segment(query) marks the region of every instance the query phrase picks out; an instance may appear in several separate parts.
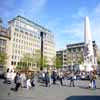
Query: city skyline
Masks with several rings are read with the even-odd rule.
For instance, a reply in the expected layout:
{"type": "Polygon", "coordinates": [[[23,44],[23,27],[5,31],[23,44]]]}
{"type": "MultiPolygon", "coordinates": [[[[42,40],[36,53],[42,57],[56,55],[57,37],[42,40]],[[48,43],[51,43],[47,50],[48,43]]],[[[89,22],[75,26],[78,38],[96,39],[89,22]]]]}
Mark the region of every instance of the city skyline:
{"type": "Polygon", "coordinates": [[[92,1],[90,0],[85,0],[83,1],[77,0],[77,2],[73,1],[75,0],[69,0],[71,1],[64,0],[57,2],[57,0],[54,1],[50,0],[32,0],[28,1],[24,0],[19,1],[19,0],[4,0],[0,2],[0,16],[3,20],[4,24],[4,26],[7,26],[7,21],[14,17],[18,15],[20,15],[29,19],[47,28],[53,32],[55,36],[56,48],[58,51],[60,48],[64,48],[67,44],[74,43],[83,42],[84,40],[84,18],[85,16],[89,16],[91,29],[93,40],[95,40],[98,46],[100,47],[100,40],[98,36],[100,31],[99,27],[100,25],[100,4],[99,0],[92,1]],[[90,1],[91,3],[91,4],[89,3],[90,1]]]}

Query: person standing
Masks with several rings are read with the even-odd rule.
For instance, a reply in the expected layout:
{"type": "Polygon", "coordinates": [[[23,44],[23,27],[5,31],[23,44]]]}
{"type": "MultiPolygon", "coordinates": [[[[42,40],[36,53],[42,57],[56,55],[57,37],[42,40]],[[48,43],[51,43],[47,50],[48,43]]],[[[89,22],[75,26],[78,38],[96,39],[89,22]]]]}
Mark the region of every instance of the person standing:
{"type": "Polygon", "coordinates": [[[27,89],[30,89],[31,87],[31,79],[29,79],[31,78],[27,79],[27,89]]]}
{"type": "Polygon", "coordinates": [[[74,73],[72,71],[70,79],[70,88],[71,86],[75,87],[74,82],[74,73]]]}
{"type": "Polygon", "coordinates": [[[93,73],[93,77],[92,84],[92,88],[96,89],[96,76],[94,71],[93,73]]]}
{"type": "Polygon", "coordinates": [[[61,86],[63,86],[63,72],[61,70],[59,73],[59,78],[61,86]]]}
{"type": "Polygon", "coordinates": [[[21,73],[21,77],[20,75],[21,79],[21,87],[24,88],[25,86],[26,78],[25,73],[21,73]]]}
{"type": "Polygon", "coordinates": [[[49,72],[49,88],[51,85],[52,81],[51,76],[51,72],[49,72]]]}
{"type": "Polygon", "coordinates": [[[55,71],[54,70],[52,74],[53,84],[56,84],[56,78],[57,76],[55,71]]]}
{"type": "Polygon", "coordinates": [[[93,88],[92,87],[93,75],[92,70],[89,74],[89,80],[90,78],[89,84],[89,88],[93,88]]]}

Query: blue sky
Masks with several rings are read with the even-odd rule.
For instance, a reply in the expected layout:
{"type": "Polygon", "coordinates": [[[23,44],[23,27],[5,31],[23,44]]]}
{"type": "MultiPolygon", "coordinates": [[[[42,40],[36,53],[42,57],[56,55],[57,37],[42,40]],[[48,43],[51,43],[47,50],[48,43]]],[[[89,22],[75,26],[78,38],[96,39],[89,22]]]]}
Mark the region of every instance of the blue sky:
{"type": "Polygon", "coordinates": [[[5,27],[7,25],[7,21],[16,16],[19,15],[23,16],[38,23],[38,24],[42,25],[50,30],[54,33],[56,45],[56,49],[58,50],[66,47],[67,44],[72,43],[83,42],[84,40],[84,16],[89,16],[91,29],[92,35],[93,40],[97,40],[96,41],[99,47],[100,45],[100,40],[99,36],[100,32],[100,0],[0,0],[0,17],[3,19],[5,27]]]}

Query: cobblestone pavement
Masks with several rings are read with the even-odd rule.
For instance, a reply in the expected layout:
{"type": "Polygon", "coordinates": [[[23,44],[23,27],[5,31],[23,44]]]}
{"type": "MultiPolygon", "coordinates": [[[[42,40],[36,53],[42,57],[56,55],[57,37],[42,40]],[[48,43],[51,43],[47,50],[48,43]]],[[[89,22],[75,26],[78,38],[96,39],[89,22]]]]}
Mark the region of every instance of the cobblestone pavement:
{"type": "Polygon", "coordinates": [[[13,86],[11,85],[3,84],[3,80],[0,80],[0,100],[100,100],[100,80],[98,80],[96,81],[97,85],[97,89],[95,90],[86,88],[88,87],[88,81],[81,81],[79,82],[79,86],[77,87],[69,87],[69,83],[69,81],[67,86],[65,86],[61,87],[59,84],[59,82],[57,85],[53,85],[50,87],[45,87],[40,84],[36,84],[36,87],[32,88],[33,89],[28,90],[25,88],[20,88],[18,92],[11,91],[10,88],[13,86]]]}

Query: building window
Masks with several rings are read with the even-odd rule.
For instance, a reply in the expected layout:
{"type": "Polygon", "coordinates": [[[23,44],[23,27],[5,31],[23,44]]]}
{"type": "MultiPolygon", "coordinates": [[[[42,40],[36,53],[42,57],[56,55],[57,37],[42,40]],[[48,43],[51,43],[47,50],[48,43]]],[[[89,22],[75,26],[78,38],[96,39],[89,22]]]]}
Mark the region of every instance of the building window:
{"type": "Polygon", "coordinates": [[[14,57],[15,56],[12,56],[12,60],[14,57]]]}
{"type": "Polygon", "coordinates": [[[21,29],[20,32],[24,33],[23,29],[22,31],[21,29]]]}
{"type": "Polygon", "coordinates": [[[15,35],[16,35],[15,31],[14,34],[15,35]]]}
{"type": "Polygon", "coordinates": [[[19,31],[19,29],[17,28],[15,28],[15,31],[19,31]]]}

